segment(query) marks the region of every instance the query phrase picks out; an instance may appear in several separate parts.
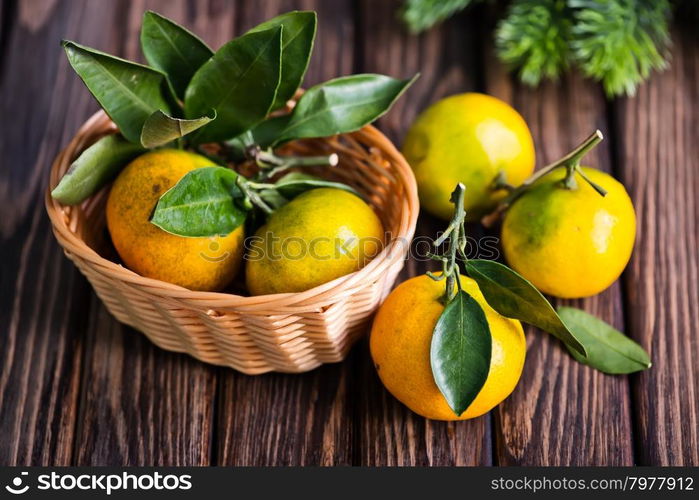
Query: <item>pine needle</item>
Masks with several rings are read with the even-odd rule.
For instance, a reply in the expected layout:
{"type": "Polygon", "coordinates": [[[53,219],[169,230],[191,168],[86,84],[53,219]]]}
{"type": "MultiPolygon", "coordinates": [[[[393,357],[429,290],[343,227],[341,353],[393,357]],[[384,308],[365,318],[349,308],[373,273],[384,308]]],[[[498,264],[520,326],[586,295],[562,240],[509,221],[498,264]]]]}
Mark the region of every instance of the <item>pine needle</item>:
{"type": "Polygon", "coordinates": [[[585,74],[601,82],[608,96],[623,95],[634,95],[638,84],[647,79],[652,70],[663,70],[667,64],[665,56],[670,43],[668,24],[670,5],[667,0],[569,0],[569,5],[574,11],[574,24],[570,46],[577,63],[585,74]]]}
{"type": "Polygon", "coordinates": [[[517,69],[521,80],[525,83],[534,86],[544,78],[556,79],[569,65],[570,58],[569,41],[571,26],[571,20],[564,0],[515,0],[510,6],[505,17],[498,25],[495,36],[496,50],[500,59],[512,69],[517,69]]]}

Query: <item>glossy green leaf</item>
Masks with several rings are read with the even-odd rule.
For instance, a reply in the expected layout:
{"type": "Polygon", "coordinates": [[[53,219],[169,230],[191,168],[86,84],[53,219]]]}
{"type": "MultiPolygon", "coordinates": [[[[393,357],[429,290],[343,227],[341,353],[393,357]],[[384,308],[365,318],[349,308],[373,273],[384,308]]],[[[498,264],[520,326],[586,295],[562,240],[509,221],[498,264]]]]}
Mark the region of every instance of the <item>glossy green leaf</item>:
{"type": "Polygon", "coordinates": [[[141,134],[141,144],[147,148],[153,148],[164,145],[174,140],[182,137],[200,128],[214,120],[216,117],[216,112],[212,111],[210,116],[205,116],[195,119],[186,119],[174,118],[159,110],[149,117],[144,124],[141,134]]]}
{"type": "Polygon", "coordinates": [[[126,140],[119,134],[110,134],[100,139],[85,150],[71,165],[55,189],[51,193],[53,198],[67,205],[75,205],[82,202],[95,193],[114,178],[128,162],[145,151],[138,145],[126,140]]]}
{"type": "Polygon", "coordinates": [[[166,74],[179,98],[184,98],[186,88],[195,72],[213,55],[213,51],[198,37],[180,25],[152,11],[148,11],[144,14],[140,36],[141,46],[146,59],[150,65],[166,74]]]}
{"type": "Polygon", "coordinates": [[[252,127],[266,117],[275,99],[280,80],[281,62],[281,39],[283,27],[279,26],[268,30],[249,33],[233,40],[222,47],[195,73],[186,91],[185,100],[185,114],[187,118],[195,118],[206,115],[213,108],[219,113],[217,119],[199,130],[191,139],[199,143],[212,142],[233,138],[252,127]]]}
{"type": "Polygon", "coordinates": [[[432,371],[436,384],[454,413],[459,416],[466,410],[476,397],[485,383],[490,369],[492,342],[491,334],[485,314],[479,304],[464,291],[459,291],[444,309],[438,320],[433,333],[430,355],[432,371]]]}
{"type": "Polygon", "coordinates": [[[172,234],[189,237],[200,237],[220,235],[227,235],[244,223],[247,213],[234,202],[236,198],[242,196],[236,182],[238,175],[226,167],[202,167],[191,171],[174,186],[161,196],[152,215],[151,222],[160,228],[172,234]]]}
{"type": "Polygon", "coordinates": [[[387,76],[374,74],[359,74],[331,80],[310,88],[300,99],[290,115],[271,118],[263,122],[253,130],[256,141],[263,147],[273,146],[293,139],[323,137],[354,131],[374,121],[387,112],[395,101],[415,80],[417,76],[410,80],[399,80],[387,76]]]}
{"type": "Polygon", "coordinates": [[[649,355],[640,345],[607,323],[579,309],[568,307],[558,307],[558,313],[560,317],[586,348],[587,356],[582,356],[576,351],[568,347],[570,353],[577,361],[609,374],[627,374],[651,368],[651,361],[649,355]]]}
{"type": "Polygon", "coordinates": [[[316,32],[317,18],[316,13],[311,11],[293,11],[276,17],[261,24],[250,30],[250,32],[262,31],[279,26],[283,26],[282,41],[281,76],[278,90],[272,109],[276,109],[284,106],[288,100],[292,98],[302,82],[307,69],[313,47],[316,32]]]}
{"type": "Polygon", "coordinates": [[[171,114],[168,83],[164,74],[154,69],[103,53],[80,45],[70,41],[63,42],[69,62],[102,107],[117,125],[125,138],[132,142],[140,144],[140,136],[143,125],[150,115],[159,109],[171,114]]]}
{"type": "Polygon", "coordinates": [[[549,302],[530,282],[508,267],[495,261],[473,259],[466,262],[466,270],[469,276],[475,280],[489,305],[499,313],[507,317],[517,319],[535,326],[557,337],[568,346],[585,355],[585,348],[578,338],[565,325],[549,302]]]}

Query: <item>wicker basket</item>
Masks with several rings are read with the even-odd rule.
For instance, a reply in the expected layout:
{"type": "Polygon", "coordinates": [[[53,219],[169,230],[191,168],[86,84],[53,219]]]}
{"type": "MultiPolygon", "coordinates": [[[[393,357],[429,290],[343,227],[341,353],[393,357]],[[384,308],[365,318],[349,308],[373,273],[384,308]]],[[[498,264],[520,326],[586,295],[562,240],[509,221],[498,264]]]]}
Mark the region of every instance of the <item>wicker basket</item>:
{"type": "Polygon", "coordinates": [[[101,110],[91,117],[81,128],[65,150],[60,153],[53,164],[45,202],[55,235],[67,255],[88,279],[110,312],[120,321],[140,330],[154,343],[164,349],[187,353],[207,363],[229,366],[247,374],[258,374],[270,371],[305,372],[325,363],[341,361],[357,338],[365,331],[369,318],[390,290],[403,265],[416,224],[418,205],[415,179],[405,160],[388,139],[371,125],[354,133],[321,140],[297,141],[286,148],[302,154],[328,154],[335,151],[340,157],[340,168],[317,169],[314,174],[348,183],[364,194],[380,217],[391,238],[382,252],[361,270],[304,292],[259,296],[242,296],[225,293],[198,292],[141,276],[110,260],[110,247],[106,239],[104,207],[108,190],[104,189],[79,206],[64,206],[50,197],[50,192],[79,153],[99,138],[116,130],[114,125],[101,110]]]}

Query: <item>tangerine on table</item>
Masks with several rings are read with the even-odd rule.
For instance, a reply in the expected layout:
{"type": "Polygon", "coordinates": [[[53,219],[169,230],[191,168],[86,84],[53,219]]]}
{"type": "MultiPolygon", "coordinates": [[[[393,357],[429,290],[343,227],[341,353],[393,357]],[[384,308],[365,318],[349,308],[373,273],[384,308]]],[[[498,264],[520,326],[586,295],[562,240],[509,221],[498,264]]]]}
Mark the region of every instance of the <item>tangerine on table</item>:
{"type": "Polygon", "coordinates": [[[492,337],[492,350],[490,368],[487,380],[475,399],[462,415],[456,416],[435,383],[430,362],[430,353],[433,330],[444,308],[441,300],[445,292],[444,282],[436,282],[425,274],[407,280],[394,289],[380,308],[374,320],[370,340],[371,355],[381,381],[394,396],[413,411],[426,418],[437,420],[465,420],[483,415],[500,403],[513,391],[521,375],[526,355],[526,343],[521,323],[517,320],[506,318],[495,311],[486,302],[476,282],[470,278],[461,275],[462,288],[481,305],[489,325],[492,337]]]}

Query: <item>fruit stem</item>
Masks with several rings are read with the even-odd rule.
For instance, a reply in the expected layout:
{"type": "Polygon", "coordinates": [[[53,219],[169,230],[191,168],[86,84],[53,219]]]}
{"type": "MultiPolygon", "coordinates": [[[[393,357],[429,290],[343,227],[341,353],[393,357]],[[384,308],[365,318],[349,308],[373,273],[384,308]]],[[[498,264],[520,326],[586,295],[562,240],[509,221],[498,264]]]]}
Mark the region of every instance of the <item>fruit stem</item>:
{"type": "Polygon", "coordinates": [[[606,190],[599,185],[594,182],[586,175],[582,169],[579,166],[575,168],[582,178],[602,196],[606,196],[607,192],[606,190]]]}
{"type": "Polygon", "coordinates": [[[575,188],[575,184],[574,173],[580,173],[583,178],[587,182],[602,195],[607,193],[599,186],[591,182],[582,172],[579,166],[581,159],[592,149],[603,140],[603,136],[600,130],[597,130],[592,134],[573,150],[558,160],[542,168],[537,171],[519,186],[514,189],[502,200],[493,212],[483,217],[481,221],[486,228],[492,226],[514,201],[527,191],[538,180],[554,170],[564,167],[567,169],[567,174],[563,182],[564,187],[571,189],[575,188]]]}
{"type": "Polygon", "coordinates": [[[516,187],[508,183],[506,178],[506,174],[504,170],[500,170],[492,182],[491,187],[492,191],[505,190],[511,193],[516,187]]]}
{"type": "Polygon", "coordinates": [[[573,164],[570,164],[566,166],[567,173],[565,177],[562,182],[563,187],[570,190],[577,189],[577,182],[575,179],[575,174],[577,170],[577,166],[573,164]]]}
{"type": "Polygon", "coordinates": [[[250,184],[243,176],[239,175],[236,179],[236,184],[241,190],[245,196],[245,201],[251,203],[259,208],[268,215],[272,213],[273,209],[264,201],[250,184]]]}
{"type": "Polygon", "coordinates": [[[337,166],[339,162],[339,157],[335,153],[325,156],[287,156],[277,155],[270,150],[264,151],[257,144],[246,147],[245,154],[249,159],[254,160],[260,169],[258,180],[264,180],[291,168],[297,167],[314,166],[337,166]]]}
{"type": "Polygon", "coordinates": [[[447,257],[440,256],[435,254],[429,254],[431,259],[442,261],[442,270],[441,274],[436,274],[428,271],[426,274],[435,281],[440,281],[446,278],[446,287],[443,302],[446,304],[452,299],[455,293],[455,289],[461,290],[461,286],[457,256],[460,255],[465,259],[465,254],[464,252],[466,244],[464,223],[466,213],[464,209],[464,199],[465,187],[463,183],[458,183],[451,195],[450,201],[455,205],[454,213],[450,222],[447,228],[439,238],[433,242],[434,247],[438,248],[448,240],[447,257]]]}

